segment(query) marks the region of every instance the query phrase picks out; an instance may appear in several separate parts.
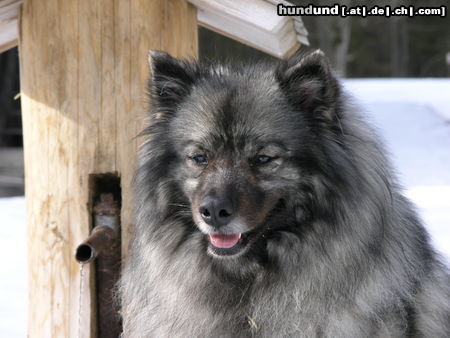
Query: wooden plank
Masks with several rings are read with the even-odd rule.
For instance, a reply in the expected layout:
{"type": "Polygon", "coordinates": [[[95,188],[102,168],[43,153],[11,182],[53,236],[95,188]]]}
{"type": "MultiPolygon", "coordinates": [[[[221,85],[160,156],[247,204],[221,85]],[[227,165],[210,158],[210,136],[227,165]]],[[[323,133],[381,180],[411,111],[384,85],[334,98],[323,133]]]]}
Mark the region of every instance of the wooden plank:
{"type": "Polygon", "coordinates": [[[6,21],[0,23],[0,53],[5,51],[16,46],[17,45],[18,37],[18,23],[16,19],[12,20],[6,21]]]}
{"type": "Polygon", "coordinates": [[[18,25],[17,18],[18,14],[18,10],[22,2],[21,0],[1,0],[0,3],[0,53],[1,53],[16,46],[18,43],[18,31],[17,27],[18,25]]]}
{"type": "Polygon", "coordinates": [[[173,56],[182,58],[185,57],[192,57],[197,56],[198,41],[197,32],[198,28],[197,25],[196,10],[194,6],[185,1],[173,0],[165,1],[165,14],[163,22],[164,27],[162,31],[162,38],[161,43],[164,49],[169,51],[173,56]],[[176,38],[183,36],[190,37],[183,39],[176,38]]]}
{"type": "MultiPolygon", "coordinates": [[[[77,11],[71,2],[59,3],[55,0],[48,0],[37,5],[38,1],[26,3],[23,10],[22,30],[21,69],[22,99],[24,135],[24,146],[28,226],[29,292],[29,332],[31,336],[69,336],[70,330],[67,311],[77,284],[78,270],[71,274],[72,260],[70,249],[73,244],[72,228],[82,229],[83,223],[79,224],[79,205],[75,201],[77,188],[69,185],[77,169],[75,165],[76,157],[72,155],[75,149],[76,135],[73,125],[77,118],[76,100],[66,99],[72,95],[76,97],[77,90],[76,83],[71,75],[77,67],[77,61],[59,42],[66,38],[71,34],[63,34],[63,29],[72,30],[77,29],[71,23],[76,19],[77,11]],[[59,16],[60,12],[71,13],[63,18],[59,16]]],[[[76,46],[74,39],[69,39],[65,44],[76,46]]]]}
{"type": "Polygon", "coordinates": [[[23,119],[28,233],[29,299],[28,336],[33,337],[95,337],[95,287],[91,266],[85,271],[84,292],[80,293],[80,268],[73,258],[73,250],[89,234],[91,223],[89,204],[89,174],[116,171],[121,178],[122,192],[122,209],[121,213],[123,254],[125,258],[133,223],[131,179],[133,175],[138,141],[134,138],[142,127],[142,119],[146,110],[146,84],[148,77],[147,55],[149,49],[162,49],[179,56],[197,56],[197,35],[196,14],[194,8],[183,0],[156,1],[140,0],[99,0],[95,1],[31,0],[25,2],[21,12],[20,27],[21,92],[23,119]],[[81,300],[81,318],[78,312],[81,300]]]}
{"type": "Polygon", "coordinates": [[[248,0],[244,1],[226,0],[188,0],[192,3],[204,11],[221,15],[225,17],[230,17],[235,18],[242,22],[244,22],[251,26],[273,33],[278,32],[285,23],[287,18],[282,16],[278,16],[276,6],[263,0],[248,0]]]}
{"type": "MultiPolygon", "coordinates": [[[[133,75],[131,64],[138,62],[142,63],[142,59],[136,60],[132,60],[132,40],[131,19],[133,8],[131,1],[114,0],[114,17],[115,65],[114,69],[115,83],[115,119],[116,123],[115,132],[116,135],[115,146],[117,150],[115,157],[115,164],[116,168],[120,166],[121,174],[122,199],[127,202],[122,205],[121,216],[122,252],[125,256],[127,249],[127,244],[132,233],[134,221],[133,217],[131,180],[135,162],[136,143],[131,139],[136,135],[135,118],[143,112],[136,109],[133,98],[131,86],[132,82],[136,81],[135,73],[133,75]],[[132,117],[126,115],[131,112],[133,113],[132,117]],[[122,151],[121,147],[126,146],[122,151]],[[128,166],[124,164],[128,161],[128,166]]],[[[158,49],[160,44],[155,42],[158,49]]]]}
{"type": "Polygon", "coordinates": [[[278,16],[276,6],[263,0],[234,1],[230,0],[220,0],[216,1],[208,0],[188,0],[198,8],[198,12],[197,17],[200,24],[212,30],[253,47],[280,58],[287,58],[295,50],[300,46],[297,40],[297,36],[294,26],[294,20],[289,17],[278,16]]]}
{"type": "Polygon", "coordinates": [[[0,22],[7,21],[7,20],[16,19],[18,14],[18,10],[22,2],[21,0],[1,0],[0,3],[0,22]]]}
{"type": "MultiPolygon", "coordinates": [[[[76,175],[67,185],[73,188],[76,181],[77,186],[73,192],[73,204],[78,204],[75,208],[77,222],[71,227],[72,237],[71,249],[66,248],[72,255],[77,244],[89,235],[92,224],[89,188],[89,175],[98,171],[96,157],[98,149],[98,136],[101,95],[101,73],[99,69],[101,48],[100,41],[100,26],[101,22],[99,12],[100,4],[96,1],[77,1],[75,12],[77,16],[69,29],[61,28],[69,38],[74,40],[72,44],[68,44],[63,40],[58,41],[58,49],[73,49],[68,53],[76,57],[76,68],[70,74],[66,74],[66,81],[74,81],[76,96],[70,98],[66,95],[65,100],[70,100],[75,106],[75,116],[73,128],[75,135],[70,144],[70,152],[74,158],[76,175]]],[[[83,281],[80,280],[79,266],[71,256],[71,268],[69,272],[70,278],[74,280],[73,288],[70,292],[72,296],[67,305],[69,314],[65,313],[65,323],[70,337],[85,337],[94,336],[96,332],[94,321],[96,317],[94,267],[90,265],[86,266],[89,270],[84,272],[83,281]],[[82,282],[83,290],[79,291],[82,282]]],[[[62,8],[59,15],[62,21],[66,20],[72,15],[62,8]]],[[[64,1],[60,1],[62,5],[67,5],[64,1]]]]}
{"type": "Polygon", "coordinates": [[[0,12],[1,10],[1,9],[10,5],[11,4],[16,3],[20,4],[24,1],[22,0],[0,0],[0,12]]]}
{"type": "Polygon", "coordinates": [[[286,59],[293,55],[299,48],[301,46],[300,41],[295,42],[291,45],[290,49],[284,48],[275,47],[277,44],[268,45],[266,40],[263,44],[256,44],[255,41],[251,41],[251,39],[242,39],[237,36],[221,30],[216,27],[218,26],[211,26],[203,22],[199,22],[199,25],[209,29],[218,33],[219,34],[226,36],[241,43],[264,52],[277,58],[286,59]]]}
{"type": "Polygon", "coordinates": [[[0,45],[0,53],[2,53],[8,50],[17,46],[18,44],[18,40],[14,40],[1,44],[0,45]]]}

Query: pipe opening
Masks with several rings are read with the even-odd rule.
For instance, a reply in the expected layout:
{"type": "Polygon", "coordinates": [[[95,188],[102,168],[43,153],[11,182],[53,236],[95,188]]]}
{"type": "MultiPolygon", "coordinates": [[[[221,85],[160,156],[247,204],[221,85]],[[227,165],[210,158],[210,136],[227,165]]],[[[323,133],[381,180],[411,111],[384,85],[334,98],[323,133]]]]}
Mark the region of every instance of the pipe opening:
{"type": "Polygon", "coordinates": [[[94,264],[94,268],[88,270],[94,273],[94,278],[90,280],[95,286],[95,298],[92,299],[97,308],[92,310],[96,317],[95,329],[98,337],[119,337],[122,331],[120,317],[118,313],[119,309],[115,306],[114,293],[115,286],[119,277],[121,265],[121,246],[120,223],[121,193],[120,178],[117,173],[89,174],[89,205],[91,230],[90,235],[75,249],[75,258],[83,266],[87,263],[94,264]]]}
{"type": "Polygon", "coordinates": [[[77,249],[75,255],[76,260],[80,263],[82,264],[90,262],[94,258],[94,249],[88,244],[82,244],[77,247],[77,249]]]}

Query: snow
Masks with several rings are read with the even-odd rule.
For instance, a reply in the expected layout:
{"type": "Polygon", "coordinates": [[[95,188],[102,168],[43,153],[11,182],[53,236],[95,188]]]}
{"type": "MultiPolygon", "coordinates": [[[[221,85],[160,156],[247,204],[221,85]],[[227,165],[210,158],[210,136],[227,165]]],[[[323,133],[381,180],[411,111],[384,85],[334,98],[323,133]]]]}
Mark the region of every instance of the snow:
{"type": "Polygon", "coordinates": [[[423,220],[431,236],[432,241],[437,251],[441,253],[445,262],[450,266],[450,79],[348,79],[343,83],[347,90],[377,128],[384,140],[407,196],[416,204],[419,214],[423,220]]]}
{"type": "Polygon", "coordinates": [[[26,238],[25,215],[25,201],[23,197],[15,197],[11,198],[0,198],[0,257],[2,257],[2,266],[0,270],[0,337],[26,337],[27,296],[26,285],[27,281],[26,276],[27,267],[26,262],[26,238]]]}
{"type": "Polygon", "coordinates": [[[367,103],[387,102],[410,103],[421,106],[428,106],[437,113],[441,115],[448,120],[450,119],[450,107],[449,103],[450,89],[450,80],[447,78],[422,78],[418,79],[402,78],[378,78],[376,79],[349,79],[345,80],[346,86],[354,96],[361,98],[367,103]]]}
{"type": "MultiPolygon", "coordinates": [[[[384,139],[407,195],[417,206],[420,215],[424,221],[436,248],[443,256],[445,262],[450,263],[450,79],[352,79],[343,81],[345,86],[372,121],[384,139]]],[[[23,196],[13,198],[0,198],[0,255],[3,259],[3,265],[0,271],[0,337],[26,337],[26,305],[27,299],[26,276],[25,202],[23,196]]]]}

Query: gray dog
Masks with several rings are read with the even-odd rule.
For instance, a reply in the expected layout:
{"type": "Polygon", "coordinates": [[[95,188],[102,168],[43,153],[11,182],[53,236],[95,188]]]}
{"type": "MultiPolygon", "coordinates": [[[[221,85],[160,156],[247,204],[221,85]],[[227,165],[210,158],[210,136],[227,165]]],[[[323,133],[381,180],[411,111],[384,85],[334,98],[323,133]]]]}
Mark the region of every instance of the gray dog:
{"type": "Polygon", "coordinates": [[[380,142],[374,132],[350,106],[323,53],[318,51],[302,57],[296,57],[275,65],[216,65],[177,60],[162,52],[152,52],[150,58],[152,77],[149,86],[152,104],[150,125],[143,133],[145,139],[136,176],[137,224],[129,258],[123,273],[120,290],[125,337],[450,337],[450,279],[430,244],[427,234],[409,201],[402,195],[380,142]]]}

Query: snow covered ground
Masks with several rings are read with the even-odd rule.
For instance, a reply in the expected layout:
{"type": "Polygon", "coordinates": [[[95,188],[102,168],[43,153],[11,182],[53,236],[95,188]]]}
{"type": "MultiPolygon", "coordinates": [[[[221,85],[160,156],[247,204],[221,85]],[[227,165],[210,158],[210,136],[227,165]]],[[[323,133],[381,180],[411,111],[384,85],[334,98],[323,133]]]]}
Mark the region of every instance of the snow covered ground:
{"type": "MultiPolygon", "coordinates": [[[[407,195],[415,202],[436,247],[442,254],[447,262],[450,262],[450,79],[354,79],[345,81],[345,86],[373,122],[384,138],[407,195]]],[[[0,199],[0,254],[3,263],[0,272],[0,337],[26,337],[26,263],[25,206],[23,197],[0,199]]]]}
{"type": "Polygon", "coordinates": [[[407,196],[417,205],[419,213],[426,225],[435,246],[450,267],[450,79],[353,79],[345,81],[345,86],[372,121],[379,131],[384,139],[407,196]]]}
{"type": "Polygon", "coordinates": [[[25,201],[23,197],[15,197],[11,198],[0,198],[0,256],[2,259],[2,263],[0,271],[0,338],[19,337],[26,337],[26,313],[27,303],[26,272],[27,268],[26,263],[26,239],[25,216],[25,201]]]}

